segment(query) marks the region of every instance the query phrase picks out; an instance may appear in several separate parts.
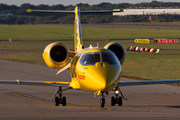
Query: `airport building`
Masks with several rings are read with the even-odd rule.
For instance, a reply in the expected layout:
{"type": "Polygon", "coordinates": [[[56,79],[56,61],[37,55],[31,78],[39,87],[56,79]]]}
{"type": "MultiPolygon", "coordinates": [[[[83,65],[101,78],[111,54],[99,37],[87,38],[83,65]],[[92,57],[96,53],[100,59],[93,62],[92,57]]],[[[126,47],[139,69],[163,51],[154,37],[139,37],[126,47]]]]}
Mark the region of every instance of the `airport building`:
{"type": "MultiPolygon", "coordinates": [[[[128,8],[127,9],[123,9],[124,12],[114,13],[113,14],[113,15],[118,16],[133,15],[152,15],[167,14],[180,14],[180,8],[141,8],[143,9],[139,8],[131,8],[133,9],[128,8]]],[[[116,10],[118,9],[113,9],[116,10]]]]}

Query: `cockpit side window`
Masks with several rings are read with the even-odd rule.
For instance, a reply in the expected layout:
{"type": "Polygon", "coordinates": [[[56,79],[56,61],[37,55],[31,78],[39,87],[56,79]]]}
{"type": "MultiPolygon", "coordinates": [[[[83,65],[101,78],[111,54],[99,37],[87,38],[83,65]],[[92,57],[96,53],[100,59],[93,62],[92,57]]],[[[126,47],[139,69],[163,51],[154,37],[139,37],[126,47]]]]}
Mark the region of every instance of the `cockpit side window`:
{"type": "Polygon", "coordinates": [[[87,54],[86,54],[82,57],[81,62],[82,64],[87,65],[95,65],[96,62],[100,62],[100,54],[98,53],[89,53],[87,54]]]}
{"type": "Polygon", "coordinates": [[[106,62],[110,64],[111,65],[115,64],[113,65],[118,64],[119,64],[118,58],[113,54],[111,53],[102,53],[103,62],[106,62]]]}

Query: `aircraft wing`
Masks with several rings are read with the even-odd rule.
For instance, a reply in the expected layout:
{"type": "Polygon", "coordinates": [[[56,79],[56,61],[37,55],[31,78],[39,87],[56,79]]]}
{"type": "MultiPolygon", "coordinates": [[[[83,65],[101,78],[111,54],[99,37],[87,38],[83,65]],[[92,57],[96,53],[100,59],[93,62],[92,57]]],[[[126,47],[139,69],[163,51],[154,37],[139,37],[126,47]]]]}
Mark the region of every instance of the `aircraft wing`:
{"type": "Polygon", "coordinates": [[[163,84],[176,83],[180,83],[180,80],[145,80],[143,81],[118,81],[120,82],[116,85],[119,86],[129,86],[140,85],[144,85],[159,84],[163,84]]]}
{"type": "Polygon", "coordinates": [[[66,87],[71,87],[69,86],[70,82],[54,82],[50,81],[52,82],[44,81],[23,81],[17,80],[11,81],[13,80],[9,81],[11,80],[0,80],[0,84],[7,84],[22,85],[30,85],[45,86],[55,86],[55,87],[59,86],[66,87]]]}

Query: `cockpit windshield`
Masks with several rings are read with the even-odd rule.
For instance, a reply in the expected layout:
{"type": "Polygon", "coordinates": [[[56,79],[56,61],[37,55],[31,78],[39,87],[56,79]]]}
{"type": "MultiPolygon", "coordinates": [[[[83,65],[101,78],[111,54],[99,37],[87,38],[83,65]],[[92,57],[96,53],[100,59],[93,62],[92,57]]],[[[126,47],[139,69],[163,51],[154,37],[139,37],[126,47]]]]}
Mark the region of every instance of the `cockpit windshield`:
{"type": "Polygon", "coordinates": [[[103,62],[106,62],[110,64],[111,65],[119,64],[119,61],[115,55],[111,53],[105,52],[102,53],[103,62]]]}
{"type": "Polygon", "coordinates": [[[108,52],[96,52],[94,53],[85,53],[82,57],[80,61],[81,64],[84,65],[95,65],[95,63],[100,62],[106,62],[110,64],[108,65],[115,65],[119,64],[119,61],[115,54],[108,52]]]}
{"type": "Polygon", "coordinates": [[[100,62],[100,53],[88,53],[90,54],[86,54],[82,57],[81,62],[82,64],[87,65],[95,65],[96,62],[100,62]]]}

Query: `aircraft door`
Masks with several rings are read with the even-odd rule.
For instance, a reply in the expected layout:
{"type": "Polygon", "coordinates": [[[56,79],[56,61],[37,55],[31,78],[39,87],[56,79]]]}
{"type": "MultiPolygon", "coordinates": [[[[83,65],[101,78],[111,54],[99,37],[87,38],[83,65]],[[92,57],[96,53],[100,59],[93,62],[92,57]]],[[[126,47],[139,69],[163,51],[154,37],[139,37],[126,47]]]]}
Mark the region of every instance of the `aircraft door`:
{"type": "Polygon", "coordinates": [[[77,56],[75,56],[72,61],[70,68],[70,72],[71,78],[77,78],[76,67],[77,62],[79,59],[79,57],[77,56]]]}

